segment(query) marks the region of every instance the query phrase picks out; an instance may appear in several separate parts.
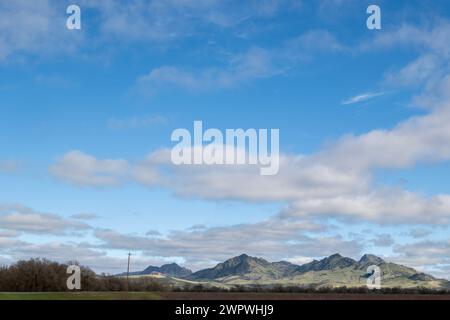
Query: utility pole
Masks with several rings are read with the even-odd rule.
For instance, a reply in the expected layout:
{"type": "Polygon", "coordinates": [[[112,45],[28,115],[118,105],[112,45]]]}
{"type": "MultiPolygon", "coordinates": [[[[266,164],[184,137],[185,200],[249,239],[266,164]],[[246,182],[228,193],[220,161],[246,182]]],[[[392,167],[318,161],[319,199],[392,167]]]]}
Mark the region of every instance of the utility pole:
{"type": "Polygon", "coordinates": [[[126,285],[126,290],[129,291],[129,279],[130,263],[131,253],[128,253],[128,263],[127,270],[126,285]]]}

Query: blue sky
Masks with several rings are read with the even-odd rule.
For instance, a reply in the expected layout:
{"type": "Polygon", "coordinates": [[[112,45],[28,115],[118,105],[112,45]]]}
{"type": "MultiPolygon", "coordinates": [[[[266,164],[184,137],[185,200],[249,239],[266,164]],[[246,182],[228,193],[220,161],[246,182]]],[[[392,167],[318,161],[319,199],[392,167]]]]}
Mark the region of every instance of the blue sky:
{"type": "Polygon", "coordinates": [[[45,257],[63,261],[76,259],[98,271],[122,272],[128,250],[133,253],[134,268],[174,261],[196,270],[242,252],[275,260],[288,260],[299,263],[338,252],[356,258],[367,252],[443,277],[450,278],[450,195],[449,184],[450,136],[446,124],[450,108],[450,5],[444,1],[376,1],[382,12],[382,30],[367,30],[367,8],[373,1],[299,1],[279,0],[251,1],[112,1],[77,1],[82,10],[82,30],[65,29],[67,1],[2,1],[0,5],[0,223],[0,263],[10,263],[22,258],[45,257]],[[169,137],[176,128],[192,128],[194,120],[201,120],[207,128],[279,128],[282,165],[276,177],[259,177],[249,170],[216,167],[174,168],[167,160],[166,153],[173,145],[169,137]]]}

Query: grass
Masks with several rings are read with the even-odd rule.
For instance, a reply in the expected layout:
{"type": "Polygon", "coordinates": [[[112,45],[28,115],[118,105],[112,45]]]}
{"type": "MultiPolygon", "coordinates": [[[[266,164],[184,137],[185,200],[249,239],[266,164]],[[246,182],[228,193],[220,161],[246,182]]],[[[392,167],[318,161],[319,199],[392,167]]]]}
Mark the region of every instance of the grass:
{"type": "Polygon", "coordinates": [[[450,295],[398,294],[362,294],[318,293],[231,293],[189,292],[128,292],[62,292],[40,293],[0,293],[0,300],[47,300],[51,301],[62,300],[142,300],[231,300],[235,301],[244,300],[367,300],[450,300],[450,295]]]}
{"type": "Polygon", "coordinates": [[[80,292],[47,292],[45,293],[0,293],[0,300],[158,300],[162,298],[158,293],[152,292],[80,292]]]}

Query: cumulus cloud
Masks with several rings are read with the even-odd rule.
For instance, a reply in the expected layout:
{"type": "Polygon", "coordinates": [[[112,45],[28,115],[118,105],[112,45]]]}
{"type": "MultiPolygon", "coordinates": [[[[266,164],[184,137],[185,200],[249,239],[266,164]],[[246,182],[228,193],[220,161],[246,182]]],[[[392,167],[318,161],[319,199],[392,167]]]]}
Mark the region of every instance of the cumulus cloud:
{"type": "Polygon", "coordinates": [[[19,240],[8,237],[4,237],[0,236],[0,249],[3,251],[5,249],[15,248],[24,243],[24,242],[19,240]]]}
{"type": "Polygon", "coordinates": [[[374,130],[358,136],[350,135],[345,136],[332,146],[320,152],[318,156],[325,162],[335,162],[340,168],[352,167],[358,170],[366,170],[372,168],[406,168],[414,166],[418,163],[449,160],[450,154],[450,147],[446,142],[450,141],[450,131],[446,124],[450,118],[450,102],[445,102],[433,112],[424,116],[413,117],[402,122],[390,130],[374,130]],[[351,154],[351,161],[347,160],[351,154]]]}
{"type": "MultiPolygon", "coordinates": [[[[289,201],[303,197],[325,197],[337,194],[352,194],[358,190],[367,189],[367,179],[363,179],[362,175],[350,170],[337,169],[327,164],[316,163],[316,159],[302,156],[294,156],[282,155],[280,161],[280,174],[273,176],[260,176],[259,165],[183,165],[177,166],[172,164],[169,149],[161,149],[152,153],[144,160],[135,164],[129,164],[133,179],[143,184],[150,186],[158,185],[171,188],[179,195],[185,197],[199,197],[207,199],[234,199],[252,201],[289,201]]],[[[78,166],[66,166],[68,170],[74,167],[76,170],[63,176],[64,180],[74,177],[73,184],[83,181],[77,177],[78,166]]],[[[98,172],[83,170],[85,185],[93,185],[89,182],[95,177],[98,172]],[[89,174],[95,176],[89,179],[89,174]]],[[[111,172],[111,179],[118,181],[121,173],[111,172]]],[[[101,161],[90,155],[85,155],[95,163],[101,161]]],[[[61,158],[63,159],[72,157],[70,152],[61,158]]],[[[52,167],[59,167],[59,163],[52,167]]],[[[198,153],[198,148],[193,150],[198,153]]]]}
{"type": "Polygon", "coordinates": [[[70,151],[57,161],[49,170],[52,175],[63,180],[79,186],[112,186],[120,184],[126,176],[128,172],[129,166],[127,160],[115,159],[111,159],[99,160],[94,157],[79,151],[70,151]]]}
{"type": "MultiPolygon", "coordinates": [[[[38,212],[32,209],[18,204],[14,205],[0,205],[0,265],[13,263],[15,261],[36,258],[44,258],[63,263],[71,261],[77,261],[92,268],[98,272],[118,273],[126,271],[127,257],[125,253],[112,254],[105,248],[101,248],[94,243],[79,241],[80,232],[86,234],[94,229],[87,224],[76,220],[81,218],[86,219],[92,217],[85,214],[76,215],[71,218],[66,218],[60,215],[38,212]],[[61,240],[48,242],[49,236],[70,236],[78,241],[70,240],[61,240]],[[32,243],[22,239],[24,235],[32,235],[38,239],[32,243]]],[[[132,268],[136,271],[141,270],[151,264],[158,265],[169,261],[174,262],[173,258],[159,257],[147,257],[136,254],[133,258],[132,268]]]]}
{"type": "MultiPolygon", "coordinates": [[[[127,270],[127,254],[110,255],[106,250],[101,250],[97,248],[92,248],[82,243],[66,243],[58,241],[39,243],[19,242],[13,243],[9,243],[14,249],[8,246],[2,247],[2,241],[0,237],[0,259],[4,255],[5,264],[9,264],[18,260],[25,260],[33,258],[44,258],[62,263],[78,261],[81,265],[87,266],[99,273],[119,274],[127,270]]],[[[138,255],[133,255],[131,267],[131,271],[140,271],[151,265],[160,265],[168,262],[163,258],[155,257],[151,258],[138,255]]]]}
{"type": "Polygon", "coordinates": [[[421,241],[423,242],[412,243],[404,245],[399,245],[395,246],[394,251],[397,255],[391,258],[395,262],[410,266],[422,271],[423,272],[428,272],[446,277],[450,279],[449,269],[450,271],[450,241],[421,241]]]}
{"type": "MultiPolygon", "coordinates": [[[[289,203],[289,207],[283,214],[297,216],[320,215],[367,220],[382,223],[413,223],[444,224],[450,221],[450,196],[445,194],[428,197],[404,190],[393,189],[388,187],[382,188],[372,186],[373,171],[379,168],[396,169],[409,168],[421,163],[432,163],[450,160],[450,131],[448,125],[450,118],[450,106],[446,101],[427,115],[414,117],[406,120],[389,130],[374,130],[362,135],[348,135],[327,146],[317,153],[309,155],[282,155],[280,159],[280,170],[276,176],[262,176],[258,174],[258,168],[252,165],[236,166],[201,165],[191,166],[175,166],[171,163],[169,150],[160,150],[153,153],[144,161],[136,165],[132,165],[132,179],[150,186],[160,185],[171,189],[179,196],[217,200],[280,201],[289,203]]],[[[129,164],[122,160],[98,160],[92,156],[77,152],[67,154],[51,169],[52,173],[76,184],[103,185],[123,180],[121,168],[126,168],[129,164]],[[78,163],[77,158],[86,159],[86,165],[78,163]]]]}
{"type": "Polygon", "coordinates": [[[356,241],[344,239],[338,236],[321,236],[320,233],[324,231],[323,227],[313,222],[307,221],[273,219],[253,224],[244,224],[220,227],[210,227],[198,229],[190,229],[182,231],[173,231],[163,237],[151,237],[120,233],[112,230],[97,230],[94,235],[103,242],[101,248],[109,248],[127,250],[139,250],[150,256],[183,257],[186,263],[195,268],[204,267],[242,253],[258,256],[262,256],[272,260],[280,260],[293,256],[315,257],[319,255],[324,256],[339,252],[351,256],[358,256],[362,248],[362,244],[356,241]],[[309,236],[310,233],[316,233],[315,237],[309,236]]]}
{"type": "Polygon", "coordinates": [[[305,216],[316,215],[332,216],[347,220],[355,219],[376,222],[382,224],[402,223],[403,224],[416,224],[445,225],[450,222],[450,195],[435,196],[428,198],[423,197],[414,193],[390,188],[386,188],[388,189],[375,191],[365,194],[350,196],[342,196],[301,200],[295,202],[287,209],[283,212],[287,216],[305,216]]]}
{"type": "Polygon", "coordinates": [[[0,230],[0,238],[13,238],[18,236],[19,234],[20,233],[15,230],[0,230]]]}
{"type": "Polygon", "coordinates": [[[89,229],[89,226],[83,223],[61,217],[61,216],[54,214],[37,212],[30,208],[19,205],[0,205],[0,229],[17,233],[45,234],[60,235],[70,232],[82,231],[89,229]]]}
{"type": "Polygon", "coordinates": [[[410,230],[408,234],[411,237],[418,239],[418,238],[422,238],[426,237],[431,234],[431,230],[426,229],[422,228],[415,228],[411,230],[410,230]]]}
{"type": "MultiPolygon", "coordinates": [[[[169,187],[173,188],[178,195],[196,197],[207,199],[234,199],[250,201],[285,201],[291,204],[288,214],[301,215],[313,214],[320,215],[332,215],[348,218],[357,218],[386,223],[418,223],[439,224],[448,223],[450,215],[449,196],[444,194],[427,197],[403,190],[388,188],[373,188],[372,183],[373,170],[380,168],[395,169],[409,168],[421,163],[432,163],[450,160],[450,131],[448,125],[450,118],[450,104],[443,102],[427,115],[414,117],[406,120],[389,130],[374,130],[362,135],[347,135],[315,154],[304,156],[293,156],[283,155],[280,160],[280,170],[278,175],[271,177],[259,176],[254,168],[247,166],[237,168],[225,166],[181,166],[172,168],[173,179],[169,179],[169,187]]],[[[159,151],[153,155],[165,160],[166,165],[170,166],[169,152],[159,151]]],[[[152,170],[158,170],[154,163],[148,167],[152,170]]]]}
{"type": "Polygon", "coordinates": [[[391,247],[395,242],[393,238],[390,234],[379,234],[372,240],[374,245],[378,247],[391,247]]]}
{"type": "MultiPolygon", "coordinates": [[[[376,47],[384,49],[398,43],[419,48],[419,57],[386,78],[403,85],[418,83],[423,93],[422,99],[429,98],[430,107],[426,114],[406,119],[392,128],[375,130],[359,135],[346,135],[314,154],[306,155],[282,155],[279,175],[263,178],[252,166],[175,166],[171,164],[168,150],[157,150],[137,165],[118,159],[102,160],[80,152],[68,153],[50,170],[54,175],[76,184],[96,186],[117,184],[129,180],[134,180],[149,186],[159,185],[172,189],[178,196],[217,200],[228,200],[284,202],[288,205],[277,219],[265,222],[224,227],[208,227],[172,232],[165,236],[144,236],[124,234],[111,230],[96,230],[95,235],[101,242],[100,249],[139,250],[152,256],[185,257],[192,263],[209,264],[210,260],[218,261],[243,251],[275,260],[282,259],[280,253],[289,252],[292,257],[316,257],[318,251],[324,255],[339,252],[345,255],[357,256],[362,245],[358,240],[349,241],[336,236],[309,236],[310,230],[296,223],[331,217],[381,224],[411,224],[448,225],[450,221],[450,195],[442,194],[427,196],[396,188],[373,186],[373,175],[377,168],[398,169],[410,168],[423,163],[445,162],[450,160],[450,117],[448,63],[448,46],[440,44],[448,35],[447,24],[441,24],[428,31],[410,27],[402,28],[398,33],[380,36],[374,43],[376,47]]],[[[232,83],[270,76],[278,57],[274,52],[262,50],[259,62],[247,68],[245,54],[229,65],[225,72],[214,68],[206,71],[187,70],[171,66],[155,69],[142,79],[151,89],[169,85],[191,90],[204,90],[211,82],[213,87],[226,87],[232,83]]],[[[422,268],[437,265],[449,269],[446,261],[448,242],[425,242],[395,247],[399,262],[422,268]]],[[[377,245],[392,245],[392,241],[383,241],[377,245]]],[[[353,98],[353,101],[362,101],[368,97],[353,98]]],[[[307,36],[301,45],[310,43],[307,36]]]]}

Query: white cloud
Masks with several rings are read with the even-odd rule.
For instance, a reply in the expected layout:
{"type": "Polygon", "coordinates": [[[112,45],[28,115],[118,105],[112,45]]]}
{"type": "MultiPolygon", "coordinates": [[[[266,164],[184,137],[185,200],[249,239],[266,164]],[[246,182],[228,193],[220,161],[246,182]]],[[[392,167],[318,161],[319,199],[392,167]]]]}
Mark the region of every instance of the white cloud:
{"type": "Polygon", "coordinates": [[[338,40],[333,34],[326,30],[320,29],[312,29],[288,41],[278,52],[280,56],[289,58],[289,60],[294,61],[301,59],[305,59],[307,60],[311,59],[312,55],[316,55],[320,53],[342,53],[349,52],[349,48],[338,40]]]}
{"type": "Polygon", "coordinates": [[[297,256],[289,258],[283,260],[285,260],[289,262],[297,265],[301,265],[306,264],[313,261],[314,259],[310,257],[297,256]]]}
{"type": "Polygon", "coordinates": [[[124,160],[118,159],[113,160],[109,159],[103,160],[99,160],[91,156],[79,151],[71,151],[67,153],[52,166],[51,166],[49,170],[52,175],[58,178],[79,186],[112,186],[120,184],[127,175],[129,168],[128,162],[124,160]]]}
{"type": "Polygon", "coordinates": [[[132,129],[145,128],[154,126],[159,125],[166,124],[168,120],[166,117],[159,115],[148,115],[146,116],[134,117],[123,119],[112,118],[108,120],[108,127],[115,130],[128,129],[132,129]]]}
{"type": "Polygon", "coordinates": [[[18,232],[15,230],[0,230],[0,238],[13,238],[19,236],[19,232],[18,232]]]}
{"type": "MultiPolygon", "coordinates": [[[[91,268],[98,273],[103,272],[114,274],[123,273],[127,268],[127,253],[112,255],[105,250],[100,250],[96,248],[91,248],[85,244],[67,243],[57,241],[41,243],[17,242],[7,247],[2,248],[0,239],[0,258],[2,254],[7,257],[6,263],[10,264],[14,261],[21,260],[25,260],[33,258],[44,258],[62,263],[66,263],[76,261],[83,265],[91,268]]],[[[131,271],[140,271],[150,265],[160,265],[165,262],[164,258],[155,257],[151,258],[133,254],[131,267],[131,271]]]]}
{"type": "Polygon", "coordinates": [[[432,78],[441,75],[441,65],[439,60],[436,56],[429,54],[420,56],[420,57],[410,63],[401,69],[395,72],[388,73],[386,77],[386,81],[388,85],[394,86],[419,86],[428,81],[432,78]]]}
{"type": "Polygon", "coordinates": [[[378,247],[391,247],[395,242],[393,238],[390,234],[378,234],[380,235],[376,235],[376,237],[372,240],[373,245],[374,245],[378,247]]]}
{"type": "Polygon", "coordinates": [[[152,70],[146,75],[139,77],[137,86],[139,92],[145,94],[152,94],[163,89],[173,87],[195,92],[208,90],[227,89],[246,84],[252,81],[284,74],[297,65],[313,59],[318,54],[323,52],[330,53],[339,53],[349,50],[343,45],[330,33],[324,30],[311,30],[286,42],[279,47],[270,49],[258,47],[252,47],[241,53],[232,55],[223,65],[203,68],[182,68],[171,65],[162,66],[152,70]]]}
{"type": "Polygon", "coordinates": [[[72,215],[71,218],[79,220],[93,220],[101,218],[96,214],[92,213],[77,213],[79,214],[72,215]]]}
{"type": "MultiPolygon", "coordinates": [[[[268,177],[259,175],[256,166],[175,166],[170,163],[170,150],[159,150],[150,155],[147,160],[135,165],[130,165],[133,179],[150,186],[160,185],[172,189],[178,196],[216,200],[281,201],[289,203],[290,207],[284,214],[305,216],[310,215],[320,215],[367,220],[382,223],[416,223],[439,224],[448,223],[450,218],[450,195],[439,195],[427,197],[403,190],[375,188],[371,185],[373,171],[378,168],[398,169],[412,167],[420,163],[450,161],[450,130],[448,124],[450,120],[450,105],[446,102],[432,110],[429,114],[408,119],[389,130],[375,130],[358,136],[348,135],[329,145],[318,153],[306,156],[282,155],[280,159],[280,170],[278,175],[268,177]]],[[[55,170],[63,179],[72,179],[74,184],[101,185],[113,182],[123,181],[122,170],[107,170],[107,180],[96,171],[108,168],[108,164],[125,164],[124,160],[98,160],[91,156],[81,154],[81,159],[88,159],[88,165],[80,165],[77,160],[79,153],[74,156],[70,153],[62,158],[70,161],[62,161],[54,167],[63,169],[55,170]]],[[[112,165],[114,169],[125,167],[125,165],[112,165]]]]}
{"type": "Polygon", "coordinates": [[[152,93],[166,87],[177,87],[191,91],[201,91],[211,89],[231,88],[237,85],[245,83],[252,80],[266,78],[271,76],[278,72],[272,64],[272,58],[270,52],[260,48],[252,48],[243,54],[233,57],[225,68],[212,67],[202,70],[184,70],[174,66],[165,66],[154,69],[148,74],[140,78],[138,82],[139,90],[143,92],[148,92],[152,93]]]}
{"type": "Polygon", "coordinates": [[[403,47],[410,47],[422,50],[424,49],[428,52],[432,52],[440,56],[448,57],[450,53],[450,48],[446,45],[450,40],[450,32],[449,34],[450,24],[448,21],[436,19],[437,21],[426,26],[419,26],[407,24],[404,24],[399,27],[390,28],[388,31],[376,34],[375,38],[361,44],[359,50],[387,49],[403,47]]]}
{"type": "Polygon", "coordinates": [[[285,0],[258,0],[240,1],[234,0],[230,1],[210,0],[153,0],[149,1],[131,0],[125,2],[117,0],[83,0],[82,6],[99,11],[101,31],[103,36],[121,41],[158,42],[165,42],[184,37],[201,34],[204,28],[238,29],[244,32],[248,29],[246,25],[247,21],[256,18],[269,18],[282,9],[286,10],[292,7],[295,1],[285,0]]]}
{"type": "Polygon", "coordinates": [[[423,272],[427,272],[450,279],[450,241],[424,241],[416,243],[412,243],[404,245],[397,245],[394,250],[397,255],[391,258],[394,262],[409,266],[419,270],[423,272]]]}
{"type": "Polygon", "coordinates": [[[450,145],[444,142],[450,141],[450,130],[447,124],[450,119],[450,102],[445,102],[433,112],[424,116],[413,117],[402,122],[390,130],[374,130],[358,136],[350,135],[344,136],[335,144],[319,153],[317,160],[330,164],[334,163],[339,168],[354,168],[354,170],[368,170],[372,168],[407,168],[423,162],[434,162],[450,160],[450,145]]]}
{"type": "Polygon", "coordinates": [[[0,161],[0,173],[15,173],[20,170],[21,165],[18,161],[8,160],[2,160],[4,161],[0,161]]]}
{"type": "Polygon", "coordinates": [[[417,105],[431,108],[436,106],[443,97],[448,97],[448,85],[441,94],[441,87],[449,75],[450,69],[450,49],[446,44],[450,42],[450,22],[440,19],[435,19],[437,21],[426,26],[417,27],[419,26],[405,24],[397,28],[393,28],[389,31],[377,34],[375,38],[360,45],[357,51],[380,50],[402,47],[418,52],[418,56],[404,66],[396,70],[387,73],[384,80],[385,85],[393,88],[406,87],[420,88],[425,89],[423,93],[415,97],[414,101],[417,105]]]}
{"type": "Polygon", "coordinates": [[[69,34],[64,26],[66,16],[64,7],[48,0],[37,0],[33,1],[23,0],[16,0],[14,1],[4,1],[0,2],[0,36],[0,61],[11,58],[18,58],[18,56],[25,54],[47,55],[56,52],[68,52],[73,49],[80,39],[80,35],[69,34]]]}
{"type": "Polygon", "coordinates": [[[386,94],[386,92],[370,92],[366,93],[360,94],[343,101],[341,104],[344,105],[349,105],[364,102],[372,99],[378,97],[382,96],[386,94]]]}
{"type": "Polygon", "coordinates": [[[159,158],[162,163],[151,163],[148,167],[154,174],[163,163],[170,168],[164,171],[167,177],[166,186],[172,188],[179,196],[209,199],[235,199],[249,201],[285,201],[291,204],[291,210],[285,211],[298,215],[314,214],[319,215],[333,215],[345,218],[356,218],[385,223],[420,223],[437,224],[448,223],[450,216],[449,194],[426,197],[408,191],[389,188],[382,189],[371,187],[373,171],[378,168],[398,169],[409,168],[421,163],[450,161],[450,132],[448,124],[450,120],[450,104],[444,102],[427,115],[414,117],[406,120],[389,130],[376,130],[358,136],[348,135],[329,145],[319,152],[308,156],[282,156],[280,160],[280,173],[272,177],[259,176],[252,166],[235,167],[225,166],[170,166],[170,158],[167,151],[158,151],[152,155],[159,158]]]}
{"type": "Polygon", "coordinates": [[[292,0],[236,1],[226,2],[215,0],[194,1],[190,0],[130,0],[125,2],[118,0],[82,0],[78,3],[82,9],[82,14],[95,14],[97,19],[82,19],[82,25],[89,26],[91,31],[96,30],[88,35],[84,32],[85,28],[80,31],[71,32],[64,26],[67,18],[66,11],[67,3],[47,0],[16,0],[14,1],[1,1],[0,8],[0,61],[11,59],[19,60],[22,56],[31,55],[38,57],[77,52],[88,45],[92,50],[92,43],[113,43],[117,46],[124,43],[137,42],[149,42],[155,44],[164,44],[177,39],[196,36],[200,37],[212,27],[226,29],[238,29],[238,33],[248,33],[252,30],[250,20],[270,18],[281,9],[285,10],[292,6],[292,0]]]}
{"type": "Polygon", "coordinates": [[[37,212],[29,208],[17,204],[15,205],[0,205],[0,231],[3,230],[14,232],[14,234],[24,233],[37,234],[45,234],[60,235],[72,232],[84,231],[90,228],[89,225],[69,219],[61,217],[55,214],[37,212]]]}
{"type": "Polygon", "coordinates": [[[147,237],[130,234],[124,234],[111,230],[97,230],[94,235],[103,242],[101,248],[142,251],[149,256],[178,257],[183,257],[187,264],[195,268],[201,268],[243,253],[255,256],[261,256],[271,260],[278,260],[285,259],[287,251],[290,256],[302,256],[307,257],[326,256],[338,252],[351,256],[358,256],[362,248],[362,244],[352,240],[348,241],[336,236],[320,236],[312,237],[305,234],[320,232],[324,230],[322,226],[309,221],[287,220],[275,218],[270,220],[253,224],[244,224],[221,227],[213,227],[181,231],[173,231],[164,237],[147,237]]]}
{"type": "MultiPolygon", "coordinates": [[[[265,256],[273,260],[282,259],[279,252],[290,252],[293,257],[316,257],[319,251],[323,255],[339,252],[345,255],[356,255],[362,245],[358,240],[348,241],[338,237],[311,237],[304,235],[310,231],[295,223],[330,217],[347,220],[399,225],[411,224],[448,225],[450,221],[450,195],[442,194],[427,196],[400,189],[373,187],[372,176],[377,168],[401,169],[410,168],[422,163],[446,162],[450,160],[450,106],[448,69],[441,68],[439,73],[432,72],[436,66],[446,66],[448,62],[448,49],[438,43],[447,36],[439,28],[447,28],[441,25],[430,31],[429,38],[422,36],[420,29],[405,29],[397,35],[377,40],[379,48],[386,48],[396,42],[419,47],[419,57],[394,75],[399,83],[408,84],[409,80],[416,78],[424,92],[423,99],[433,97],[432,105],[427,114],[406,119],[392,128],[375,130],[359,135],[347,135],[312,155],[282,155],[279,175],[272,177],[262,177],[250,166],[237,167],[227,166],[196,166],[176,167],[171,165],[167,150],[158,150],[138,165],[132,165],[124,160],[108,160],[113,162],[124,161],[132,174],[126,176],[149,186],[161,185],[171,189],[180,196],[215,200],[270,201],[282,201],[289,205],[275,221],[226,227],[200,228],[184,231],[175,231],[164,237],[148,237],[122,234],[109,230],[98,230],[95,235],[102,241],[104,249],[143,250],[150,255],[179,256],[205,264],[246,251],[253,255],[265,256]]],[[[182,87],[189,90],[200,90],[222,87],[268,75],[273,69],[266,66],[278,66],[278,56],[273,52],[262,51],[262,62],[248,65],[242,57],[230,63],[225,72],[215,69],[204,71],[188,71],[173,67],[167,67],[147,76],[146,83],[151,89],[166,85],[182,87]],[[219,79],[230,79],[234,81],[224,81],[219,79]]],[[[398,260],[414,266],[448,265],[445,258],[431,252],[446,254],[446,243],[435,244],[425,242],[417,247],[429,257],[421,262],[420,257],[413,254],[415,244],[396,249],[404,251],[398,260]]],[[[99,165],[88,166],[96,169],[79,169],[80,165],[69,165],[63,178],[82,184],[97,185],[90,179],[97,180],[99,165]]],[[[110,170],[107,177],[116,183],[124,180],[122,170],[110,170]]],[[[90,163],[98,164],[105,160],[99,160],[92,156],[81,154],[90,163]]],[[[367,95],[353,98],[353,102],[367,99],[367,95]]]]}
{"type": "Polygon", "coordinates": [[[16,248],[20,245],[24,244],[25,243],[21,241],[16,239],[13,239],[9,237],[1,237],[0,235],[0,253],[11,248],[16,248]]]}
{"type": "Polygon", "coordinates": [[[422,197],[414,193],[405,191],[388,188],[389,189],[373,191],[367,194],[363,193],[359,195],[330,197],[326,198],[316,198],[299,200],[292,204],[289,209],[285,210],[284,214],[288,216],[302,216],[319,215],[339,217],[343,219],[361,219],[365,221],[370,221],[382,224],[396,223],[407,224],[416,224],[421,223],[433,225],[447,225],[450,221],[450,195],[435,196],[428,198],[422,197]]]}
{"type": "Polygon", "coordinates": [[[411,231],[407,234],[410,236],[417,239],[418,238],[422,238],[426,237],[432,233],[432,231],[427,229],[421,228],[417,228],[410,230],[411,231]]]}

